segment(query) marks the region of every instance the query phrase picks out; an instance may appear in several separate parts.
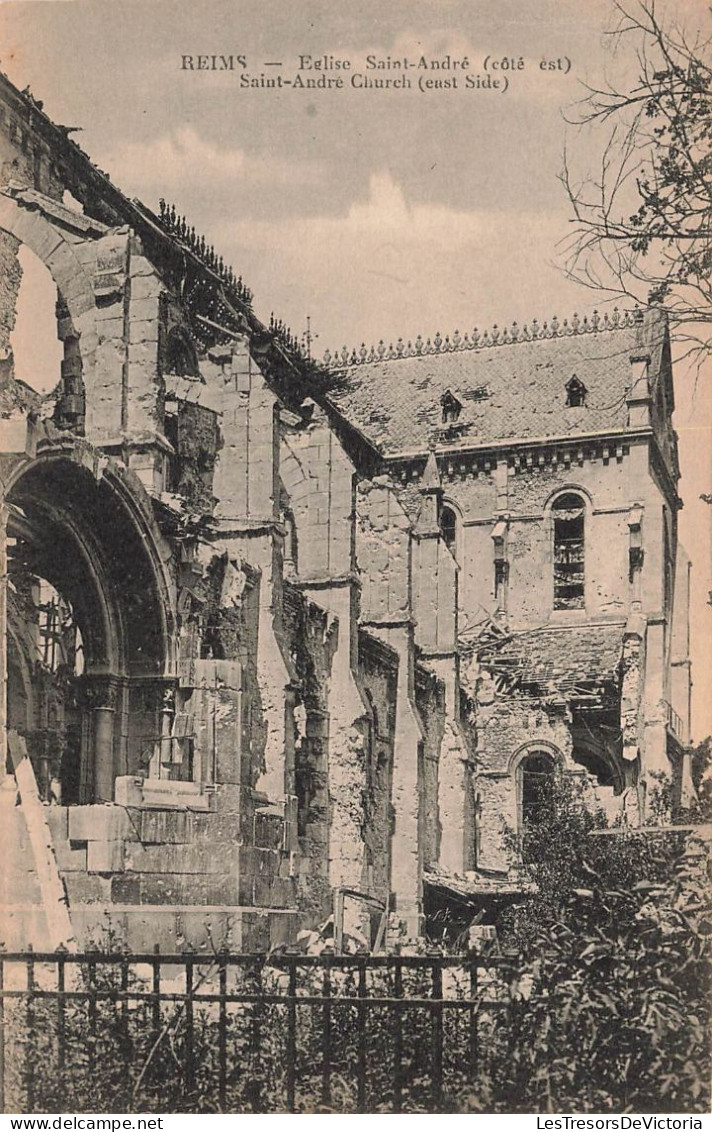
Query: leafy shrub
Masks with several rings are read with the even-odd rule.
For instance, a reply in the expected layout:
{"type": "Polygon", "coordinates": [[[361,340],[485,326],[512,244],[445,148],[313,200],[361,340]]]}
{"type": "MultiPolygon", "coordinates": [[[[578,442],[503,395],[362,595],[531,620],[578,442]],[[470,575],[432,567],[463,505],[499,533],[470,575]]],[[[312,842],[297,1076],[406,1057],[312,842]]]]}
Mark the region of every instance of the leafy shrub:
{"type": "Polygon", "coordinates": [[[708,1111],[710,1068],[710,864],[707,846],[698,832],[666,832],[656,829],[603,831],[603,821],[587,807],[580,786],[565,776],[556,785],[547,814],[529,832],[525,869],[536,890],[502,918],[501,939],[521,956],[505,1023],[493,1048],[485,1096],[460,1098],[463,1106],[486,1103],[491,1111],[612,1111],[653,1112],[708,1111]]]}

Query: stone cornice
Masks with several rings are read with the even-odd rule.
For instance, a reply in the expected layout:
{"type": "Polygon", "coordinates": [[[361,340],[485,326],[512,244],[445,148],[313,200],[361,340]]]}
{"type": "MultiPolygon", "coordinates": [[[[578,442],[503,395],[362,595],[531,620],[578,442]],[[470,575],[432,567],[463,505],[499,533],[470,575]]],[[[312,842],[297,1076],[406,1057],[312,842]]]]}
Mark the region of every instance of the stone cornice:
{"type": "MultiPolygon", "coordinates": [[[[572,434],[564,434],[535,437],[516,437],[488,441],[478,444],[469,444],[457,447],[445,446],[437,446],[434,450],[435,457],[444,458],[450,457],[454,459],[471,455],[483,456],[490,453],[495,455],[507,450],[561,446],[577,447],[583,444],[594,442],[601,443],[627,440],[638,441],[650,439],[654,435],[652,427],[633,429],[628,428],[572,434]]],[[[391,465],[416,460],[421,461],[427,459],[430,449],[418,448],[383,456],[384,464],[391,465]]]]}

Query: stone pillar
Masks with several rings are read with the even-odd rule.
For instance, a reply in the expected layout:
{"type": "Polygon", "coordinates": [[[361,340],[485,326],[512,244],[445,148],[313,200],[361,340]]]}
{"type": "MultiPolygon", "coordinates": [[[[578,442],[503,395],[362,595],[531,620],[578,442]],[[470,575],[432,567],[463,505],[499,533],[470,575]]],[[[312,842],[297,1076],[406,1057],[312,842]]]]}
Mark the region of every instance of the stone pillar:
{"type": "Polygon", "coordinates": [[[89,701],[93,715],[93,790],[95,802],[111,802],[114,798],[115,767],[114,762],[114,739],[117,699],[117,690],[115,681],[105,678],[89,677],[88,682],[89,701]]]}
{"type": "Polygon", "coordinates": [[[657,779],[661,776],[670,777],[672,769],[667,752],[667,704],[665,696],[666,651],[665,646],[665,624],[661,618],[648,618],[646,637],[644,682],[644,734],[642,748],[642,769],[646,779],[648,794],[656,787],[657,779]]]}
{"type": "Polygon", "coordinates": [[[172,743],[171,739],[175,709],[175,690],[172,685],[163,687],[161,691],[160,713],[158,717],[158,740],[155,745],[153,754],[150,760],[148,777],[152,779],[160,779],[163,775],[163,766],[172,763],[172,743]]]}
{"type": "Polygon", "coordinates": [[[130,330],[128,313],[129,307],[130,285],[128,278],[129,236],[127,229],[121,229],[97,242],[94,251],[97,257],[94,284],[97,297],[100,301],[95,313],[98,341],[95,367],[84,367],[82,375],[85,394],[85,434],[88,440],[97,445],[110,441],[116,442],[127,428],[129,344],[130,330]]]}
{"type": "Polygon", "coordinates": [[[423,656],[425,663],[444,684],[446,720],[440,751],[438,774],[438,806],[441,828],[439,864],[447,872],[461,874],[474,867],[475,853],[474,807],[473,802],[469,750],[460,720],[460,692],[458,658],[456,653],[448,655],[423,656]]]}
{"type": "Polygon", "coordinates": [[[641,352],[630,356],[631,372],[631,381],[630,392],[627,398],[628,416],[628,427],[633,428],[644,428],[650,426],[651,400],[649,386],[650,355],[641,352]]]}
{"type": "Polygon", "coordinates": [[[469,867],[474,853],[474,831],[472,824],[467,742],[460,722],[460,694],[457,652],[458,566],[439,533],[438,514],[442,492],[436,460],[431,452],[421,485],[422,509],[414,532],[413,577],[415,640],[423,660],[445,686],[445,722],[438,767],[438,806],[441,831],[439,865],[448,872],[461,873],[469,867]]]}
{"type": "Polygon", "coordinates": [[[244,560],[260,571],[258,630],[256,664],[264,738],[261,752],[256,752],[262,765],[256,788],[272,802],[283,802],[294,778],[288,739],[293,733],[293,670],[282,632],[283,534],[279,520],[279,404],[251,355],[246,338],[238,340],[233,349],[231,367],[227,377],[213,378],[221,383],[220,399],[222,408],[220,420],[221,447],[216,464],[213,489],[217,500],[215,512],[221,543],[232,561],[244,560]]]}
{"type": "Polygon", "coordinates": [[[629,577],[631,610],[638,612],[642,609],[642,592],[641,577],[644,560],[643,537],[642,532],[643,508],[635,503],[628,514],[629,540],[629,577]]]}
{"type": "MultiPolygon", "coordinates": [[[[328,856],[330,886],[362,890],[364,865],[364,796],[367,786],[365,747],[365,721],[371,713],[360,686],[358,672],[358,622],[361,586],[355,572],[355,470],[323,413],[315,407],[309,425],[285,439],[285,461],[290,502],[298,528],[300,586],[308,597],[338,621],[337,647],[333,657],[328,699],[328,734],[327,757],[330,814],[328,856]]],[[[362,928],[362,912],[353,901],[346,901],[345,912],[355,927],[362,928]]]]}
{"type": "Polygon", "coordinates": [[[338,644],[333,658],[328,700],[328,782],[330,809],[329,848],[329,878],[331,886],[361,890],[364,858],[363,827],[364,820],[363,795],[366,785],[366,759],[363,722],[370,713],[357,679],[357,584],[353,578],[348,577],[318,584],[304,584],[304,592],[309,599],[323,608],[338,621],[338,644]]]}
{"type": "Polygon", "coordinates": [[[415,702],[414,679],[414,661],[415,651],[412,622],[389,626],[373,626],[370,630],[394,649],[399,658],[392,782],[392,803],[395,813],[395,825],[392,841],[391,872],[391,887],[395,897],[395,918],[407,938],[414,939],[422,935],[423,923],[422,877],[423,873],[422,806],[422,754],[424,735],[415,702]]]}

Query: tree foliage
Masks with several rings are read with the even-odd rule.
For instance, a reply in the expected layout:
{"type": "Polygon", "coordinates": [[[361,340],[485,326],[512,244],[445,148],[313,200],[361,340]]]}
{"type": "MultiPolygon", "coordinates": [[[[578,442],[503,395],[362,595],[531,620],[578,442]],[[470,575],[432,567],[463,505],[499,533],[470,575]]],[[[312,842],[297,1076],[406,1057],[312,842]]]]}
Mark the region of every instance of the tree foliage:
{"type": "Polygon", "coordinates": [[[596,173],[577,174],[571,155],[565,152],[561,176],[572,210],[572,231],[563,243],[564,268],[568,276],[614,299],[642,304],[666,304],[674,334],[699,361],[711,351],[709,326],[712,314],[710,223],[712,209],[712,71],[710,64],[710,41],[664,22],[658,15],[654,0],[616,0],[617,25],[609,39],[617,60],[630,48],[634,65],[625,67],[626,78],[586,87],[587,93],[569,118],[588,138],[594,126],[594,136],[604,138],[596,173]]]}
{"type": "Polygon", "coordinates": [[[638,831],[604,831],[606,824],[592,813],[574,779],[563,776],[552,793],[548,810],[529,833],[526,871],[536,890],[506,916],[502,928],[503,942],[518,951],[517,980],[503,1040],[490,1072],[490,1106],[501,1111],[609,1111],[650,1112],[707,1111],[710,1062],[710,974],[712,915],[708,845],[697,831],[664,832],[652,826],[638,831]]]}

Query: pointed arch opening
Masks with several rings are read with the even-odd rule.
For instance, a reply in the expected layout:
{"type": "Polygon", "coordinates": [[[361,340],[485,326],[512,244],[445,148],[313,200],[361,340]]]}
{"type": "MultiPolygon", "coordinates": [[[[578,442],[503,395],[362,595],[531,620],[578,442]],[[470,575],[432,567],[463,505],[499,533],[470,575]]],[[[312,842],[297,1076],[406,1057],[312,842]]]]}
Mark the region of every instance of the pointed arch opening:
{"type": "Polygon", "coordinates": [[[121,774],[151,777],[150,761],[160,740],[167,691],[174,692],[171,602],[151,547],[151,535],[128,504],[126,488],[108,472],[98,478],[87,468],[65,457],[54,456],[29,462],[17,476],[7,496],[7,599],[8,717],[14,730],[23,734],[44,800],[71,804],[113,800],[115,778],[121,774]]]}

